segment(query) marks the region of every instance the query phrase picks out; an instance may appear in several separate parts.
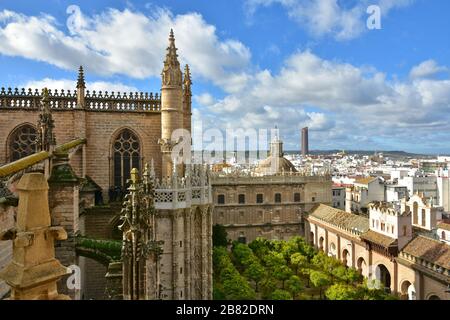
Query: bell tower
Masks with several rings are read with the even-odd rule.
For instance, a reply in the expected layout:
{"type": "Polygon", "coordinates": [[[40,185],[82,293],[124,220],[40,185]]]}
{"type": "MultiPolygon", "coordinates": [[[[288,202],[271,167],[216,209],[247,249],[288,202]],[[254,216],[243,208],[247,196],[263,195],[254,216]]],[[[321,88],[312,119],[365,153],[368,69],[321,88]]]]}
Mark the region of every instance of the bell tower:
{"type": "Polygon", "coordinates": [[[166,50],[166,56],[162,73],[161,104],[161,138],[158,143],[161,145],[162,157],[162,173],[163,177],[169,177],[172,175],[173,161],[171,154],[172,149],[178,142],[172,140],[172,134],[174,130],[183,128],[183,90],[182,73],[178,59],[177,50],[173,31],[171,28],[169,39],[169,45],[166,50]]]}

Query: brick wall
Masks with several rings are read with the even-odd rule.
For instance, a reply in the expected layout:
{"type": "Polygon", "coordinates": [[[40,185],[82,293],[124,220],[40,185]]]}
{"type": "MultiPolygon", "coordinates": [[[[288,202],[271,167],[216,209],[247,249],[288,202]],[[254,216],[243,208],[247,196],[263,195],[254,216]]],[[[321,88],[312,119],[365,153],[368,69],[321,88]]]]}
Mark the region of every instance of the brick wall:
{"type": "MultiPolygon", "coordinates": [[[[86,136],[87,140],[86,151],[86,173],[104,189],[104,199],[108,199],[108,191],[112,177],[112,168],[111,155],[112,141],[122,128],[131,129],[139,137],[141,144],[141,157],[144,162],[148,162],[153,158],[156,172],[159,176],[161,169],[161,154],[158,140],[161,136],[161,114],[145,112],[106,112],[75,110],[53,110],[52,114],[55,122],[55,134],[57,144],[61,144],[80,137],[86,136]],[[84,125],[79,123],[84,121],[84,125]]],[[[23,124],[28,123],[33,125],[37,124],[39,112],[35,110],[10,110],[0,109],[0,164],[9,162],[8,138],[14,129],[23,124]]],[[[82,150],[80,149],[71,156],[70,164],[78,175],[82,175],[82,150]]]]}
{"type": "Polygon", "coordinates": [[[84,300],[102,300],[106,299],[105,291],[106,287],[106,280],[105,276],[107,272],[107,267],[96,261],[92,259],[85,257],[79,257],[81,268],[86,271],[82,275],[82,291],[81,298],[84,300]]]}

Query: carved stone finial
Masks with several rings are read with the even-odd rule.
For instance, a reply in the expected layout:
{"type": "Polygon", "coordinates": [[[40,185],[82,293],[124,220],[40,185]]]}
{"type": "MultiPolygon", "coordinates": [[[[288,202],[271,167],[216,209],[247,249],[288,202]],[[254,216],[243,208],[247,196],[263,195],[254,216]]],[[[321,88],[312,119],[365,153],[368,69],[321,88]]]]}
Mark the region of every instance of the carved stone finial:
{"type": "Polygon", "coordinates": [[[132,184],[136,184],[138,182],[139,178],[139,173],[137,169],[135,168],[133,168],[130,173],[130,179],[132,184]]]}
{"type": "Polygon", "coordinates": [[[81,66],[80,65],[79,70],[77,82],[77,89],[83,88],[84,89],[85,87],[85,83],[83,67],[81,66]]]}
{"type": "Polygon", "coordinates": [[[166,50],[167,51],[166,56],[164,63],[164,67],[162,73],[162,86],[182,86],[182,75],[179,62],[177,58],[178,57],[177,53],[177,49],[175,45],[175,40],[173,30],[171,30],[169,38],[169,45],[166,50]]]}
{"type": "Polygon", "coordinates": [[[38,150],[43,151],[50,151],[52,146],[56,145],[55,137],[53,132],[54,126],[54,121],[52,118],[50,103],[49,92],[47,88],[44,87],[41,101],[41,105],[38,123],[38,130],[39,132],[36,143],[37,141],[38,150]]]}
{"type": "Polygon", "coordinates": [[[188,89],[190,93],[192,83],[191,78],[189,66],[188,64],[185,65],[184,78],[184,87],[187,92],[188,89]]]}
{"type": "Polygon", "coordinates": [[[60,278],[68,273],[68,269],[63,266],[55,257],[54,240],[67,240],[67,232],[61,227],[51,226],[51,220],[48,202],[48,184],[43,174],[39,173],[26,173],[20,180],[17,186],[19,193],[19,202],[16,227],[9,236],[13,241],[13,261],[0,272],[0,278],[5,280],[11,287],[11,300],[43,300],[70,299],[66,296],[57,293],[57,282],[60,278]]]}

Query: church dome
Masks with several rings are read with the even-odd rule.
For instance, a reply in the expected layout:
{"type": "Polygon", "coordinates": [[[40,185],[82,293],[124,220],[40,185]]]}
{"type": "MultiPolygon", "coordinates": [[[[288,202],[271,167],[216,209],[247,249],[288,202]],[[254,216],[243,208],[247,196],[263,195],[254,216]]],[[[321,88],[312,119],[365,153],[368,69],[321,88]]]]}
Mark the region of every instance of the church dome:
{"type": "Polygon", "coordinates": [[[277,174],[285,172],[285,173],[292,172],[297,172],[295,167],[290,161],[283,157],[278,157],[270,156],[259,163],[258,167],[255,169],[255,173],[267,175],[277,174]]]}
{"type": "Polygon", "coordinates": [[[283,142],[277,138],[271,142],[270,147],[270,156],[264,160],[260,162],[258,166],[255,170],[255,173],[266,175],[281,174],[279,173],[297,172],[296,168],[290,161],[283,157],[283,142]]]}

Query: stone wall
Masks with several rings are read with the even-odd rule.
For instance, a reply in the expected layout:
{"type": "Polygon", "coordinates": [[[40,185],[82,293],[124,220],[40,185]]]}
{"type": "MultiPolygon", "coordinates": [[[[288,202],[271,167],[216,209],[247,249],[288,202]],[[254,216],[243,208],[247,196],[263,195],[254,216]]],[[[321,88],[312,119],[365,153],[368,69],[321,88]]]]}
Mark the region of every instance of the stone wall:
{"type": "Polygon", "coordinates": [[[213,178],[212,183],[214,207],[213,224],[220,224],[226,227],[229,239],[234,240],[244,237],[248,243],[259,237],[270,239],[282,239],[286,240],[297,235],[304,235],[302,220],[302,214],[307,212],[318,203],[331,204],[331,180],[324,177],[306,177],[296,176],[278,177],[266,176],[264,177],[251,178],[245,177],[232,179],[222,178],[213,178]],[[218,195],[225,195],[225,204],[218,204],[218,195]],[[263,194],[263,203],[257,203],[257,194],[263,194]],[[281,194],[281,202],[275,202],[275,197],[277,193],[281,194]],[[245,195],[245,203],[239,203],[239,195],[245,195]],[[300,199],[295,199],[295,193],[300,194],[300,199]]]}
{"type": "MultiPolygon", "coordinates": [[[[8,230],[14,227],[14,214],[15,208],[7,206],[0,205],[0,233],[8,230]]],[[[0,270],[4,268],[11,261],[12,257],[12,241],[0,241],[0,270]]],[[[7,295],[9,291],[9,286],[2,280],[0,280],[0,299],[7,295]]]]}
{"type": "MultiPolygon", "coordinates": [[[[153,157],[156,174],[161,174],[161,151],[157,141],[161,136],[161,114],[157,112],[120,112],[73,110],[58,110],[52,109],[52,115],[55,122],[55,127],[54,131],[58,145],[81,137],[86,137],[88,142],[85,147],[85,173],[91,177],[103,190],[103,199],[108,200],[108,190],[112,183],[112,160],[111,162],[113,140],[120,130],[126,128],[130,129],[140,138],[142,163],[149,162],[153,157]]],[[[0,165],[9,162],[8,138],[15,128],[26,123],[35,126],[38,120],[39,110],[9,109],[1,108],[0,112],[2,119],[0,123],[0,165]]],[[[83,170],[82,160],[83,152],[82,147],[71,156],[70,163],[77,175],[82,176],[83,170]]]]}
{"type": "Polygon", "coordinates": [[[212,215],[210,205],[202,205],[189,208],[176,210],[158,210],[156,222],[157,240],[164,240],[163,251],[160,261],[160,267],[161,299],[167,299],[183,300],[186,299],[212,299],[212,215]]]}
{"type": "Polygon", "coordinates": [[[316,248],[320,249],[321,243],[320,239],[323,238],[323,249],[326,254],[333,255],[339,260],[344,261],[343,251],[348,250],[347,262],[347,266],[357,268],[364,277],[368,277],[372,279],[378,278],[377,267],[384,265],[389,273],[391,281],[390,288],[392,293],[397,294],[403,299],[407,299],[407,295],[408,283],[414,286],[416,294],[416,299],[422,300],[426,300],[433,296],[439,297],[442,300],[448,300],[450,297],[445,293],[446,287],[442,282],[435,279],[428,274],[419,271],[421,267],[397,257],[395,258],[388,257],[373,250],[368,250],[365,244],[361,241],[357,235],[350,234],[344,230],[334,227],[330,225],[326,225],[310,216],[306,224],[306,233],[310,235],[311,241],[316,248]],[[330,252],[332,242],[336,248],[336,253],[330,252]]]}

